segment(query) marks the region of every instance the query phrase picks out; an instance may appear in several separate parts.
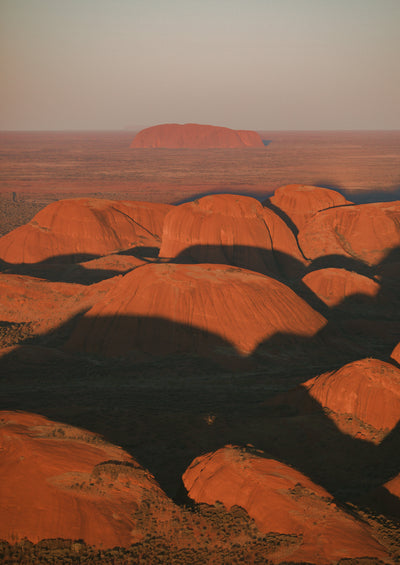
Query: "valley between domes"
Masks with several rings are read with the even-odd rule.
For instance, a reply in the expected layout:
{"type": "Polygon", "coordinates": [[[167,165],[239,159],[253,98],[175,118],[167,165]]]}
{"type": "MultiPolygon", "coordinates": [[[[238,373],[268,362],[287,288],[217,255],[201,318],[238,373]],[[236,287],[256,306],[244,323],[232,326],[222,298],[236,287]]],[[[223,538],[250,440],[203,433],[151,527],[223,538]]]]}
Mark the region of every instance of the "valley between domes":
{"type": "Polygon", "coordinates": [[[262,203],[251,196],[225,194],[209,195],[178,205],[86,198],[61,200],[47,206],[28,222],[0,238],[0,324],[3,410],[0,415],[2,458],[0,473],[2,486],[0,531],[1,551],[35,551],[43,539],[84,540],[75,551],[88,552],[87,545],[106,552],[116,545],[154,562],[163,554],[200,563],[206,546],[217,564],[256,556],[267,563],[298,562],[325,564],[362,558],[393,564],[400,554],[395,533],[399,523],[397,482],[400,465],[400,372],[397,353],[400,333],[399,296],[400,201],[355,205],[331,189],[288,184],[262,203]]]}

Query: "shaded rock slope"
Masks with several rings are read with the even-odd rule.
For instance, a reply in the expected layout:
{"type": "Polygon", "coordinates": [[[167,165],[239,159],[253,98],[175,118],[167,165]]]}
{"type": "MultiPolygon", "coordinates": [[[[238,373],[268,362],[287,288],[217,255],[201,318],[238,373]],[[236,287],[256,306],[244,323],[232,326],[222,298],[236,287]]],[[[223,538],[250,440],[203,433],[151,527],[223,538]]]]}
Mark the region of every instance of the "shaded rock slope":
{"type": "Polygon", "coordinates": [[[343,558],[371,557],[385,560],[388,556],[385,550],[371,535],[367,528],[337,506],[328,492],[291,467],[258,453],[233,446],[227,446],[217,451],[201,456],[194,460],[183,476],[184,484],[188,492],[189,497],[198,502],[214,504],[218,501],[228,508],[238,505],[245,508],[249,515],[254,518],[259,528],[265,532],[271,531],[287,534],[296,534],[302,536],[302,543],[287,555],[278,557],[291,562],[309,562],[321,564],[329,564],[343,558]]]}

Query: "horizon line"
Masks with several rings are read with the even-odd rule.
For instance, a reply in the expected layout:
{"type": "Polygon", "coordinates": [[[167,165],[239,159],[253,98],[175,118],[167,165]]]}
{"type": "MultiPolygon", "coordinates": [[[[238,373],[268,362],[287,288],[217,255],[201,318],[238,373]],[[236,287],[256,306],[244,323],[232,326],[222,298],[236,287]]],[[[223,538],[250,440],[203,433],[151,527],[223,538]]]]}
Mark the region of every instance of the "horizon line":
{"type": "MultiPolygon", "coordinates": [[[[44,133],[83,132],[91,133],[92,132],[103,132],[126,133],[140,131],[149,127],[154,127],[152,126],[146,126],[144,127],[128,129],[124,128],[115,129],[105,128],[86,128],[82,129],[78,128],[43,129],[0,129],[0,133],[44,133]]],[[[267,129],[253,128],[248,131],[263,132],[272,132],[276,133],[283,132],[291,133],[314,132],[400,132],[400,128],[358,128],[350,129],[346,128],[322,129],[267,129]]],[[[237,128],[229,128],[233,130],[237,128]]],[[[164,124],[156,124],[158,125],[165,125],[164,124]]]]}

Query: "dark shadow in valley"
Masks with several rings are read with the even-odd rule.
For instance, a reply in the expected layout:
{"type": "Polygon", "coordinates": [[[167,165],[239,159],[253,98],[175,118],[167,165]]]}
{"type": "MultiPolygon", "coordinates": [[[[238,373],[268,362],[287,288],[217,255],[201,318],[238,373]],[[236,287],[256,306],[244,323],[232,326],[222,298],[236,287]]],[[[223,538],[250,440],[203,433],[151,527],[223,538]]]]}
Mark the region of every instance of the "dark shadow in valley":
{"type": "Polygon", "coordinates": [[[62,282],[89,285],[126,273],[140,265],[147,262],[153,262],[158,258],[159,247],[137,247],[105,255],[91,255],[87,254],[55,256],[47,260],[35,263],[7,263],[0,260],[0,273],[29,276],[44,279],[53,282],[62,282]],[[122,257],[130,257],[138,259],[137,263],[128,260],[124,261],[122,257]],[[115,267],[106,268],[101,266],[108,262],[111,266],[115,262],[115,267]]]}
{"type": "MultiPolygon", "coordinates": [[[[108,440],[121,446],[152,472],[168,494],[175,497],[182,473],[196,456],[227,444],[253,445],[271,456],[295,467],[342,500],[356,502],[400,471],[400,428],[399,424],[377,445],[341,432],[323,408],[301,387],[293,397],[283,395],[309,378],[352,361],[372,356],[387,360],[398,339],[394,333],[381,341],[380,336],[368,337],[365,331],[358,335],[348,322],[351,312],[346,306],[361,298],[351,297],[335,308],[324,308],[329,322],[316,336],[308,337],[286,334],[276,334],[263,342],[247,357],[239,355],[234,346],[218,334],[163,318],[136,316],[121,317],[119,322],[104,316],[82,325],[81,315],[49,334],[32,339],[0,357],[2,409],[30,411],[102,434],[108,440]],[[81,326],[80,334],[69,342],[69,353],[63,352],[65,341],[79,322],[81,326]]],[[[375,299],[364,297],[363,316],[355,318],[363,327],[369,320],[376,324],[376,311],[370,318],[369,308],[376,307],[375,299]]],[[[391,289],[390,279],[382,276],[380,299],[391,289]]],[[[391,258],[398,257],[399,250],[394,250],[381,264],[390,264],[391,258]]],[[[393,305],[392,314],[395,322],[399,310],[393,305]]],[[[211,252],[208,246],[195,252],[211,252]]]]}
{"type": "Polygon", "coordinates": [[[347,191],[345,195],[348,199],[353,200],[355,204],[361,204],[379,202],[388,202],[400,200],[400,186],[391,189],[367,190],[347,191]]]}
{"type": "Polygon", "coordinates": [[[297,227],[289,216],[282,210],[271,202],[270,199],[267,199],[262,202],[263,206],[268,208],[278,215],[289,227],[295,236],[297,238],[299,231],[297,227]]]}
{"type": "Polygon", "coordinates": [[[176,206],[183,204],[194,202],[199,199],[207,196],[218,195],[224,195],[228,194],[232,195],[250,197],[262,202],[270,193],[272,196],[273,190],[267,191],[266,192],[265,188],[263,193],[257,192],[246,192],[246,194],[243,194],[243,187],[234,188],[230,185],[227,185],[226,188],[221,188],[221,187],[216,190],[201,192],[190,195],[186,198],[172,202],[176,206]]]}

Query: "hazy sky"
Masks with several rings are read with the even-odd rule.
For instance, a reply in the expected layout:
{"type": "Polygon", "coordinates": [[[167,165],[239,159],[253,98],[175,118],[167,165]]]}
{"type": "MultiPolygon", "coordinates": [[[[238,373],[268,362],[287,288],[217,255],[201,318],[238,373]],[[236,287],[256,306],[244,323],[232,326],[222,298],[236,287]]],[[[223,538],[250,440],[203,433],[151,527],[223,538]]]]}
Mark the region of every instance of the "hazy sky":
{"type": "Polygon", "coordinates": [[[145,126],[168,122],[197,122],[247,129],[400,129],[400,0],[0,0],[0,129],[38,130],[57,129],[120,129],[130,125],[145,126]]]}

